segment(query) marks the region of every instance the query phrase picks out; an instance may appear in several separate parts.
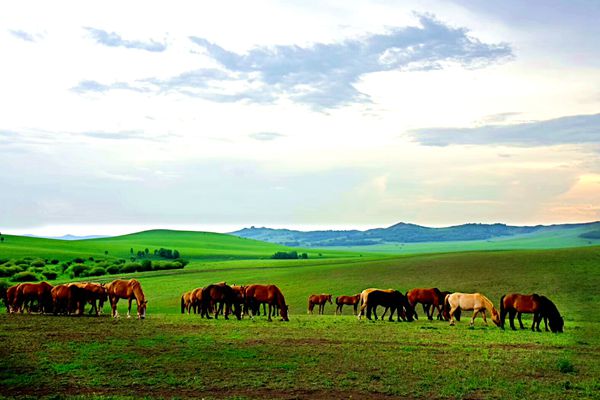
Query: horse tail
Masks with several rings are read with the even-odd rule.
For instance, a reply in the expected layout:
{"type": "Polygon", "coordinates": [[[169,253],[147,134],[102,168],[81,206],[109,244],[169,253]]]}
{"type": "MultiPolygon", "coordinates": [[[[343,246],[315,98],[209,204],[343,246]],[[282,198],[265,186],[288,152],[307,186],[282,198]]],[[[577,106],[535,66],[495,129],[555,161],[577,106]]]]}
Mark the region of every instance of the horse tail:
{"type": "Polygon", "coordinates": [[[185,298],[184,300],[185,294],[181,296],[181,313],[184,314],[185,308],[185,298]]]}

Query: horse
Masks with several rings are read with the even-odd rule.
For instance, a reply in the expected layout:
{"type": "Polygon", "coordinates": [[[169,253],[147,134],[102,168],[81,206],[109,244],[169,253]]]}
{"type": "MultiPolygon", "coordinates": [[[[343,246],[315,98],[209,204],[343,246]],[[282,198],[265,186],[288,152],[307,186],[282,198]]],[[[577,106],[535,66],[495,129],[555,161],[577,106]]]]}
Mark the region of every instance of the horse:
{"type": "Polygon", "coordinates": [[[504,329],[506,317],[508,313],[511,328],[515,331],[514,320],[516,315],[522,330],[524,327],[521,318],[522,313],[529,313],[534,314],[533,323],[531,329],[535,331],[536,322],[541,312],[542,305],[540,296],[538,294],[526,295],[514,293],[510,293],[502,296],[500,300],[500,310],[501,328],[504,329]]]}
{"type": "Polygon", "coordinates": [[[360,302],[360,294],[356,294],[358,295],[350,296],[339,296],[335,298],[337,307],[335,313],[337,315],[342,315],[342,311],[343,305],[352,305],[354,309],[354,315],[358,314],[357,313],[357,309],[360,302]]]}
{"type": "Polygon", "coordinates": [[[92,306],[89,313],[95,312],[97,317],[99,314],[99,310],[103,309],[104,302],[106,302],[108,298],[107,290],[103,284],[90,282],[80,282],[68,284],[72,287],[71,294],[73,301],[76,302],[79,315],[83,315],[85,304],[89,303],[92,306]]]}
{"type": "MultiPolygon", "coordinates": [[[[412,308],[403,294],[397,290],[391,289],[384,290],[380,289],[366,289],[361,294],[360,298],[362,304],[357,318],[360,320],[365,309],[366,309],[366,317],[371,320],[371,312],[374,312],[375,308],[380,305],[390,309],[389,321],[393,321],[393,315],[395,311],[399,322],[401,318],[404,320],[413,321],[414,309],[412,308]]],[[[377,319],[376,314],[375,315],[375,319],[377,319]]]]}
{"type": "Polygon", "coordinates": [[[200,314],[202,301],[202,291],[203,289],[204,288],[200,287],[195,289],[191,292],[191,307],[195,315],[196,313],[200,314]]]}
{"type": "Polygon", "coordinates": [[[288,314],[288,307],[286,304],[285,299],[280,289],[274,285],[248,285],[245,290],[246,308],[251,311],[251,316],[253,319],[255,307],[261,304],[268,304],[268,321],[272,321],[271,315],[274,307],[278,307],[282,321],[289,321],[288,314]]]}
{"type": "Polygon", "coordinates": [[[241,313],[246,314],[247,314],[247,310],[245,310],[245,286],[236,285],[232,285],[231,287],[233,291],[234,295],[234,299],[233,302],[235,306],[239,308],[241,313]]]}
{"type": "Polygon", "coordinates": [[[312,315],[315,304],[319,306],[318,314],[324,314],[324,308],[327,302],[332,303],[332,294],[324,294],[316,295],[312,294],[314,295],[309,296],[308,303],[308,313],[312,315]]]}
{"type": "Polygon", "coordinates": [[[74,310],[73,309],[72,286],[68,284],[60,284],[52,288],[51,293],[52,298],[53,302],[53,312],[55,316],[60,313],[67,315],[74,310]]]}
{"type": "Polygon", "coordinates": [[[224,305],[225,307],[224,317],[228,320],[228,316],[233,304],[234,308],[234,313],[237,319],[241,319],[241,311],[236,302],[236,295],[233,289],[228,285],[224,283],[212,284],[202,289],[202,300],[201,315],[206,317],[207,319],[211,319],[209,311],[212,304],[218,304],[219,306],[215,308],[215,319],[223,310],[224,305]]]}
{"type": "Polygon", "coordinates": [[[113,318],[118,317],[117,304],[120,299],[129,299],[129,304],[127,318],[130,318],[131,306],[134,298],[136,301],[138,319],[145,319],[147,304],[140,282],[135,279],[130,280],[115,280],[105,285],[111,305],[113,318]]]}
{"type": "MultiPolygon", "coordinates": [[[[447,320],[449,313],[449,309],[446,312],[444,302],[446,296],[454,292],[448,291],[440,291],[441,306],[441,310],[438,310],[437,319],[441,321],[443,320],[447,320]]],[[[423,304],[424,313],[428,313],[432,306],[431,304],[423,304]]],[[[461,310],[457,309],[454,315],[456,320],[460,322],[461,310]]]]}
{"type": "Polygon", "coordinates": [[[421,303],[428,320],[433,320],[434,308],[438,310],[438,315],[442,313],[443,310],[444,298],[441,291],[437,288],[416,288],[407,292],[406,296],[411,306],[415,307],[417,303],[421,303]]]}
{"type": "Polygon", "coordinates": [[[186,311],[189,316],[192,305],[193,300],[192,295],[193,291],[188,291],[190,292],[185,292],[181,297],[181,312],[183,315],[186,311]]]}
{"type": "MultiPolygon", "coordinates": [[[[564,320],[554,303],[550,299],[545,296],[540,296],[542,304],[542,316],[545,322],[547,318],[550,329],[554,334],[558,332],[562,333],[564,328],[564,320]]],[[[541,318],[539,318],[537,324],[537,328],[539,332],[539,324],[541,318]]]]}
{"type": "Polygon", "coordinates": [[[13,313],[18,312],[18,308],[16,308],[16,299],[17,293],[19,286],[23,284],[22,283],[9,287],[6,291],[6,302],[5,304],[7,308],[7,312],[9,313],[13,313]]]}
{"type": "Polygon", "coordinates": [[[474,320],[478,313],[481,313],[485,324],[487,325],[486,310],[490,311],[492,316],[492,320],[496,326],[501,326],[500,315],[494,307],[492,302],[485,296],[479,293],[474,293],[470,294],[457,292],[446,296],[444,303],[446,308],[450,310],[448,315],[450,319],[450,325],[455,325],[454,314],[458,309],[465,310],[474,310],[470,323],[472,327],[474,324],[474,320]]]}
{"type": "Polygon", "coordinates": [[[26,308],[29,314],[31,311],[32,302],[36,301],[39,309],[42,313],[52,311],[52,300],[51,291],[53,286],[46,282],[42,282],[38,283],[24,283],[18,286],[16,293],[15,305],[22,312],[26,308]]]}

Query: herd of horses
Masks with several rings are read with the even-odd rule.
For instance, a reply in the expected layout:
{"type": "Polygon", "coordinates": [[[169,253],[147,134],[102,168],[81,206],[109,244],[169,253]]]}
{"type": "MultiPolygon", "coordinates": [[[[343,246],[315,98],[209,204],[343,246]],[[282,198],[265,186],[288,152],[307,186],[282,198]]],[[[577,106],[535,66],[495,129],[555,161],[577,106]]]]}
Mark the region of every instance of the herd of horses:
{"type": "Polygon", "coordinates": [[[83,315],[86,304],[91,304],[90,312],[98,316],[105,302],[110,301],[113,317],[118,317],[117,304],[120,299],[127,299],[129,304],[127,317],[130,317],[132,303],[134,299],[137,305],[137,316],[141,319],[145,318],[147,301],[142,290],[141,285],[137,280],[117,280],[104,284],[92,282],[79,282],[63,284],[54,286],[46,282],[34,283],[23,283],[12,286],[1,294],[8,313],[26,312],[30,313],[33,311],[57,315],[83,315]]]}
{"type": "MultiPolygon", "coordinates": [[[[503,295],[500,300],[500,312],[496,309],[490,299],[479,293],[443,292],[436,288],[415,288],[403,294],[399,290],[370,288],[352,296],[339,296],[335,298],[336,306],[335,314],[342,314],[343,305],[353,306],[357,318],[377,319],[377,307],[384,307],[382,320],[389,310],[389,321],[393,321],[394,313],[397,321],[412,321],[418,318],[416,308],[420,303],[428,320],[432,320],[437,310],[437,319],[449,321],[451,326],[460,321],[461,311],[474,311],[469,324],[473,325],[478,314],[487,325],[486,312],[490,313],[492,322],[503,329],[508,315],[511,329],[516,330],[514,319],[518,320],[520,328],[524,329],[521,317],[524,313],[533,314],[532,330],[540,331],[540,324],[543,319],[546,331],[563,332],[564,321],[555,304],[548,298],[537,294],[527,295],[512,293],[503,295]]],[[[131,309],[134,299],[137,306],[137,318],[145,319],[147,302],[139,280],[117,280],[108,283],[82,282],[62,284],[54,286],[46,282],[18,284],[10,287],[1,294],[8,313],[37,312],[58,315],[83,315],[87,304],[91,305],[89,313],[99,315],[105,302],[110,301],[113,317],[118,317],[117,304],[120,299],[129,300],[127,317],[131,317],[131,309]]],[[[283,321],[289,321],[288,314],[289,309],[282,291],[275,285],[231,285],[221,282],[185,292],[181,297],[181,313],[198,314],[208,319],[215,318],[222,314],[226,320],[231,313],[239,320],[246,314],[252,318],[260,313],[260,306],[270,322],[278,313],[283,321]]],[[[308,313],[312,314],[316,305],[319,313],[323,315],[326,303],[333,304],[332,294],[314,294],[308,298],[308,313]]]]}

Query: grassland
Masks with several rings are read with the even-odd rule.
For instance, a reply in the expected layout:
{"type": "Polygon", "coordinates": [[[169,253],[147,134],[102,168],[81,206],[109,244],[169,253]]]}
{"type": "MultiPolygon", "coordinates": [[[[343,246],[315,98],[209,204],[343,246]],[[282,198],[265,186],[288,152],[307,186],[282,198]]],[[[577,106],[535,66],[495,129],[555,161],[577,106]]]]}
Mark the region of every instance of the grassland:
{"type": "MultiPolygon", "coordinates": [[[[184,270],[150,272],[132,275],[140,280],[149,300],[147,320],[37,316],[0,314],[0,394],[9,397],[61,395],[95,397],[315,398],[532,398],[536,399],[597,398],[600,387],[600,308],[600,246],[568,249],[471,252],[397,256],[336,254],[305,260],[260,260],[261,251],[247,250],[253,256],[245,260],[202,256],[202,250],[184,270]],[[312,293],[352,294],[371,286],[397,288],[403,291],[413,287],[436,286],[446,290],[481,291],[496,302],[507,291],[544,293],[554,300],[566,319],[565,334],[502,331],[478,321],[472,330],[465,319],[453,328],[444,322],[419,320],[413,323],[398,323],[357,321],[346,308],[344,316],[332,316],[334,306],[328,305],[324,316],[306,316],[306,297],[312,293]],[[185,290],[223,280],[232,283],[275,283],[283,290],[291,312],[290,322],[267,322],[262,318],[238,321],[209,321],[179,313],[179,296],[185,290]]],[[[139,246],[120,238],[123,251],[139,246]]],[[[156,246],[176,247],[157,238],[156,246]]],[[[107,244],[103,238],[97,248],[102,253],[107,244]]],[[[274,247],[264,247],[269,255],[274,247]]],[[[196,244],[189,244],[190,254],[196,244]]]]}

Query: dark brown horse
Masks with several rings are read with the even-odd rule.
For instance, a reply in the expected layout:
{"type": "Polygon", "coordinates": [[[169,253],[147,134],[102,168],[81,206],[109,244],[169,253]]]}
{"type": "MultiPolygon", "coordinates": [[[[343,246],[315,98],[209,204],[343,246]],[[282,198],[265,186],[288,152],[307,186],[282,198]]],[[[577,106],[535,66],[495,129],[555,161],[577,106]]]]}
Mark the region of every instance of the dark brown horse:
{"type": "Polygon", "coordinates": [[[407,298],[412,307],[416,307],[418,303],[422,304],[424,312],[429,320],[433,320],[434,308],[438,311],[438,315],[442,314],[445,296],[443,294],[438,288],[415,288],[406,293],[407,298]]]}
{"type": "Polygon", "coordinates": [[[398,322],[401,318],[404,320],[413,321],[414,309],[408,302],[405,296],[397,290],[391,289],[386,290],[376,289],[366,289],[361,294],[361,308],[358,317],[360,320],[365,309],[366,309],[366,317],[371,320],[371,314],[377,306],[381,306],[391,309],[389,321],[393,321],[393,315],[396,311],[398,322]]]}
{"type": "Polygon", "coordinates": [[[209,285],[202,290],[202,300],[201,315],[206,317],[207,319],[211,319],[209,313],[212,305],[215,305],[215,318],[218,318],[218,315],[224,311],[224,315],[225,319],[228,319],[228,315],[233,308],[233,312],[238,320],[241,319],[241,310],[236,302],[237,296],[233,289],[228,285],[224,283],[216,284],[209,285]]]}
{"type": "Polygon", "coordinates": [[[274,285],[248,285],[245,291],[246,307],[251,312],[252,318],[254,315],[254,310],[261,304],[268,304],[268,320],[272,321],[271,315],[274,307],[279,307],[279,312],[283,321],[289,321],[288,316],[288,307],[286,304],[285,299],[280,289],[274,285]]]}
{"type": "Polygon", "coordinates": [[[358,314],[357,313],[358,306],[360,302],[360,294],[356,294],[358,295],[350,296],[340,296],[336,297],[336,303],[337,307],[335,313],[337,315],[342,315],[342,309],[344,305],[349,305],[353,306],[354,310],[354,315],[358,314]]]}
{"type": "Polygon", "coordinates": [[[508,314],[511,328],[515,331],[514,320],[516,315],[521,329],[525,329],[520,316],[525,313],[533,314],[533,322],[531,327],[532,331],[540,331],[539,325],[542,319],[544,319],[545,325],[545,330],[548,331],[548,320],[550,321],[550,325],[552,332],[562,332],[564,322],[555,305],[547,298],[537,294],[527,295],[513,293],[501,296],[500,303],[500,312],[501,328],[504,329],[506,315],[508,314]]]}
{"type": "Polygon", "coordinates": [[[39,283],[24,283],[18,286],[16,293],[16,297],[15,302],[16,306],[22,313],[25,308],[30,314],[33,302],[37,302],[38,307],[41,312],[51,313],[53,308],[51,292],[53,286],[46,282],[41,282],[39,283]]]}
{"type": "Polygon", "coordinates": [[[113,317],[118,317],[117,304],[120,299],[127,299],[129,302],[127,317],[130,318],[132,302],[135,298],[137,307],[137,315],[139,319],[145,319],[147,304],[140,282],[134,279],[129,280],[115,280],[105,285],[111,305],[113,317]]]}
{"type": "Polygon", "coordinates": [[[324,314],[324,308],[327,302],[332,303],[332,294],[322,294],[318,295],[312,294],[314,295],[309,296],[308,303],[308,313],[312,315],[315,304],[319,306],[318,314],[324,314]]]}

